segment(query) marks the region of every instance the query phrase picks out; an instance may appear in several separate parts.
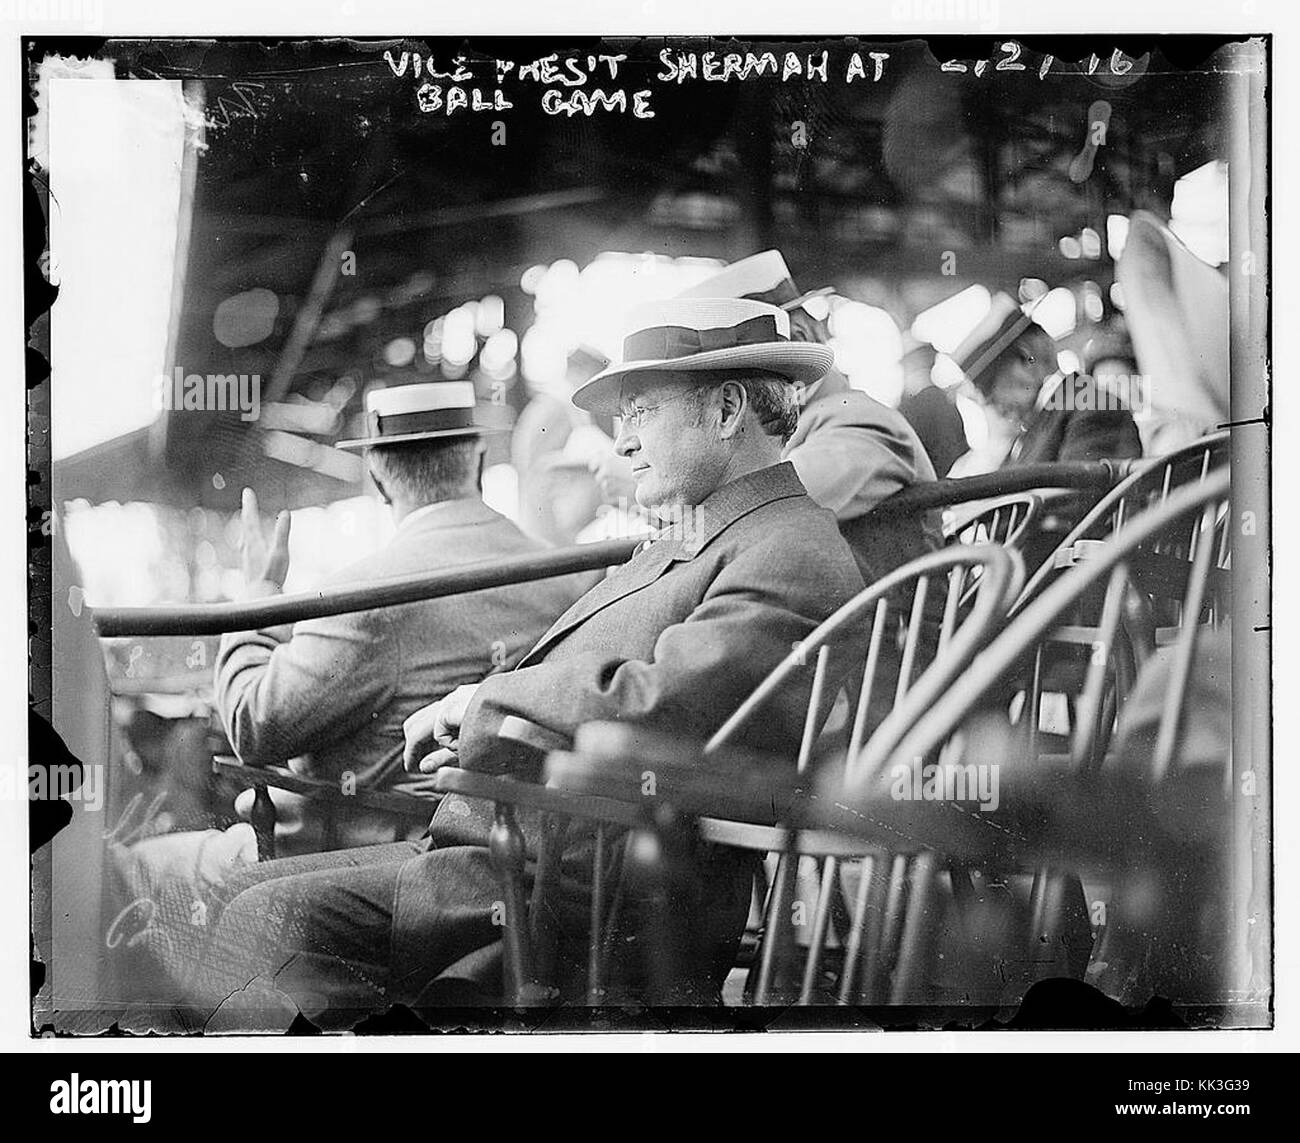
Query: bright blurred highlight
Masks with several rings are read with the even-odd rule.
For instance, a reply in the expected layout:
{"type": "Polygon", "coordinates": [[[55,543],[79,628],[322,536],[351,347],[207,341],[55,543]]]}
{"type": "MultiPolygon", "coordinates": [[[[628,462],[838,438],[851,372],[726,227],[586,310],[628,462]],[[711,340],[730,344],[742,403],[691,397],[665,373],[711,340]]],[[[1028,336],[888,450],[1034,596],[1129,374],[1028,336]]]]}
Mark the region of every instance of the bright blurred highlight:
{"type": "Polygon", "coordinates": [[[1058,287],[1049,292],[1034,308],[1032,315],[1034,321],[1038,324],[1054,339],[1058,339],[1073,331],[1077,321],[1077,307],[1075,297],[1068,288],[1058,287]]]}
{"type": "Polygon", "coordinates": [[[919,340],[931,344],[938,353],[951,354],[987,313],[992,302],[988,289],[981,285],[973,285],[918,314],[911,328],[911,333],[919,340]]]}
{"type": "Polygon", "coordinates": [[[167,343],[171,321],[186,125],[181,83],[172,81],[53,79],[49,80],[50,269],[61,290],[51,312],[51,448],[54,461],[150,424],[158,414],[153,398],[153,378],[168,372],[167,343]]]}

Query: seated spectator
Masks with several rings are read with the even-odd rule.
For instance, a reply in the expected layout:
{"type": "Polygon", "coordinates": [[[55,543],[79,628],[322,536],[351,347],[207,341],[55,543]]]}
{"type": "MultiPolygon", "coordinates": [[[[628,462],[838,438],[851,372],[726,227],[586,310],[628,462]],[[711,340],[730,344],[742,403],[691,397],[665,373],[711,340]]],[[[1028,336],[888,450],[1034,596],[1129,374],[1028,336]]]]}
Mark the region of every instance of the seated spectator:
{"type": "Polygon", "coordinates": [[[1057,461],[1083,461],[1138,458],[1143,454],[1141,442],[1131,411],[1098,392],[1090,378],[1064,374],[1059,370],[1055,341],[1008,294],[998,294],[986,316],[953,353],[953,357],[990,407],[1009,427],[1013,440],[1001,467],[1057,461]]]}
{"type": "MultiPolygon", "coordinates": [[[[521,716],[566,736],[590,720],[613,719],[703,740],[796,643],[862,588],[862,579],[831,513],[812,502],[781,450],[796,427],[798,386],[818,381],[832,362],[829,348],[791,342],[789,315],[768,304],[739,300],[663,302],[640,310],[625,343],[625,362],[594,377],[573,398],[581,408],[622,414],[616,450],[631,462],[638,502],[675,522],[568,610],[514,668],[452,692],[407,720],[406,764],[427,773],[446,763],[497,772],[524,764],[497,737],[505,716],[521,716]]],[[[489,856],[490,804],[450,795],[440,804],[424,841],[266,863],[236,877],[195,984],[209,1008],[231,997],[223,1026],[243,1026],[300,1009],[313,1020],[325,1012],[415,1002],[440,972],[500,939],[500,887],[489,856]]],[[[754,866],[743,854],[706,848],[699,852],[693,906],[704,919],[701,1001],[714,999],[747,917],[754,866]]],[[[796,751],[807,694],[784,696],[756,721],[745,741],[769,751],[796,751]]],[[[591,832],[575,820],[568,838],[565,869],[580,870],[591,849],[591,832]]],[[[580,907],[567,936],[579,941],[586,914],[580,907]]],[[[524,831],[535,855],[537,822],[525,816],[524,831]]]]}
{"type": "MultiPolygon", "coordinates": [[[[853,388],[843,374],[831,367],[823,378],[805,387],[798,425],[783,454],[792,464],[814,501],[834,511],[868,584],[941,543],[941,535],[934,519],[868,520],[868,514],[885,498],[916,483],[936,479],[927,451],[906,419],[896,410],[853,388]]],[[[793,340],[826,345],[831,338],[825,302],[816,314],[815,300],[834,292],[830,286],[801,293],[781,253],[772,249],[741,260],[685,292],[684,297],[750,297],[778,306],[789,314],[793,340]]]]}
{"type": "MultiPolygon", "coordinates": [[[[815,502],[833,511],[868,583],[910,560],[942,544],[936,520],[867,518],[883,499],[912,484],[936,478],[930,459],[913,429],[899,412],[852,388],[846,377],[831,367],[823,377],[802,389],[799,421],[783,452],[815,502]]],[[[831,286],[800,293],[780,252],[771,250],[744,258],[681,294],[682,299],[720,298],[757,300],[781,308],[788,316],[793,341],[825,345],[831,337],[823,303],[821,317],[814,316],[807,305],[832,292],[831,286]]],[[[627,464],[608,457],[593,465],[608,495],[628,495],[632,483],[627,464]]]]}
{"type": "MultiPolygon", "coordinates": [[[[283,765],[354,788],[394,788],[427,794],[427,783],[412,782],[402,769],[402,723],[414,710],[462,683],[511,666],[594,577],[565,577],[301,622],[291,630],[244,631],[223,636],[216,665],[215,698],[234,751],[247,766],[283,765]]],[[[407,385],[374,390],[367,397],[369,435],[339,447],[364,450],[373,480],[397,521],[397,533],[383,549],[334,575],[329,585],[356,584],[543,550],[481,501],[482,429],[475,424],[473,385],[456,382],[407,385]]],[[[288,570],[289,514],[282,512],[269,545],[263,540],[253,493],[246,489],[243,522],[243,568],[248,598],[278,593],[288,570]]],[[[394,841],[410,827],[376,811],[349,814],[339,833],[344,846],[394,841]]],[[[319,823],[309,819],[301,837],[286,838],[298,852],[318,846],[319,823]]],[[[300,798],[274,790],[282,818],[301,814],[300,798]]]]}

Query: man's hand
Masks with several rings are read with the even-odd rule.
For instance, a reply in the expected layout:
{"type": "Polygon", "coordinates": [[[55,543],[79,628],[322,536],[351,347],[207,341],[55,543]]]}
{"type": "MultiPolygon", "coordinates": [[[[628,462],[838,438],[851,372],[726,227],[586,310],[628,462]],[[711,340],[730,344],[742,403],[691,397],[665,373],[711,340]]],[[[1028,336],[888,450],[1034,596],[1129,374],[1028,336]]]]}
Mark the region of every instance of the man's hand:
{"type": "Polygon", "coordinates": [[[286,509],[277,516],[269,546],[262,530],[256,496],[252,489],[244,488],[242,498],[240,552],[246,597],[257,597],[275,594],[281,590],[288,571],[289,563],[288,545],[291,522],[291,515],[286,509]]]}
{"type": "Polygon", "coordinates": [[[403,726],[405,740],[404,767],[409,772],[430,773],[456,760],[456,744],[464,715],[479,684],[467,684],[458,687],[442,699],[418,710],[406,719],[403,726]]]}

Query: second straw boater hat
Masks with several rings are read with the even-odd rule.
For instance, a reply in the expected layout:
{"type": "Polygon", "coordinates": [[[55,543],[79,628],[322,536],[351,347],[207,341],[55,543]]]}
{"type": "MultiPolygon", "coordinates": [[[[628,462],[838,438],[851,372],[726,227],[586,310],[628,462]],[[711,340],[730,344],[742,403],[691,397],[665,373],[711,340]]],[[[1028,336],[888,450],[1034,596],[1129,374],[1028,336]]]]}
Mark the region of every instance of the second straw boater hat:
{"type": "Polygon", "coordinates": [[[337,442],[337,448],[351,450],[423,440],[480,434],[500,430],[477,421],[474,384],[468,380],[409,384],[371,389],[365,396],[366,437],[337,442]]]}
{"type": "Polygon", "coordinates": [[[989,310],[973,329],[952,352],[951,356],[969,380],[985,391],[993,380],[991,368],[1035,322],[1033,315],[1041,298],[1027,308],[1021,306],[1007,293],[1000,291],[992,298],[989,310]]]}
{"type": "Polygon", "coordinates": [[[623,345],[623,361],[601,371],[574,392],[572,402],[584,411],[618,415],[624,378],[640,373],[663,372],[682,374],[751,369],[773,373],[796,384],[809,385],[823,377],[835,359],[832,350],[820,344],[791,341],[789,313],[773,305],[753,300],[718,298],[680,299],[644,304],[631,312],[623,345]]]}
{"type": "Polygon", "coordinates": [[[787,311],[800,307],[811,298],[824,296],[834,292],[834,287],[822,287],[816,290],[801,292],[795,284],[782,254],[776,250],[768,250],[740,260],[678,295],[682,298],[722,297],[731,298],[745,298],[769,303],[787,311]]]}

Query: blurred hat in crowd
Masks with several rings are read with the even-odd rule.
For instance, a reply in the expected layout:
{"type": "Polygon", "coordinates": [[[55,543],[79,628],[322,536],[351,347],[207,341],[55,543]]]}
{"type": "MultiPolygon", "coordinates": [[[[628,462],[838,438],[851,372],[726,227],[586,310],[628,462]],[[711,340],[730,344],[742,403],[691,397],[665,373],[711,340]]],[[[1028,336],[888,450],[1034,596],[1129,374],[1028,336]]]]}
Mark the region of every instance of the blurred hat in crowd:
{"type": "Polygon", "coordinates": [[[635,374],[652,372],[705,373],[727,370],[761,370],[801,385],[809,385],[824,377],[834,359],[833,351],[824,345],[791,341],[789,313],[775,305],[747,299],[707,298],[680,298],[641,305],[630,313],[623,348],[623,361],[602,371],[575,391],[572,400],[577,407],[589,412],[619,414],[623,380],[635,374]]]}
{"type": "Polygon", "coordinates": [[[337,442],[336,447],[349,450],[423,440],[473,435],[502,430],[497,426],[489,426],[477,420],[474,384],[469,381],[442,381],[408,384],[371,389],[365,395],[365,437],[337,442]]]}
{"type": "Polygon", "coordinates": [[[1219,426],[1230,418],[1229,284],[1225,273],[1198,258],[1167,225],[1150,213],[1139,210],[1132,215],[1125,245],[1116,267],[1116,280],[1121,286],[1126,319],[1140,371],[1155,380],[1150,390],[1153,411],[1160,417],[1174,417],[1186,422],[1193,434],[1219,426]]]}
{"type": "Polygon", "coordinates": [[[800,307],[811,298],[824,296],[834,292],[834,287],[822,287],[811,291],[799,292],[783,256],[778,250],[768,250],[740,260],[678,295],[679,298],[731,298],[761,301],[788,311],[800,307]]]}
{"type": "Polygon", "coordinates": [[[1031,309],[1026,311],[1009,294],[1000,291],[993,296],[988,312],[950,355],[970,381],[980,388],[986,388],[992,379],[992,367],[1034,323],[1031,309]]]}

